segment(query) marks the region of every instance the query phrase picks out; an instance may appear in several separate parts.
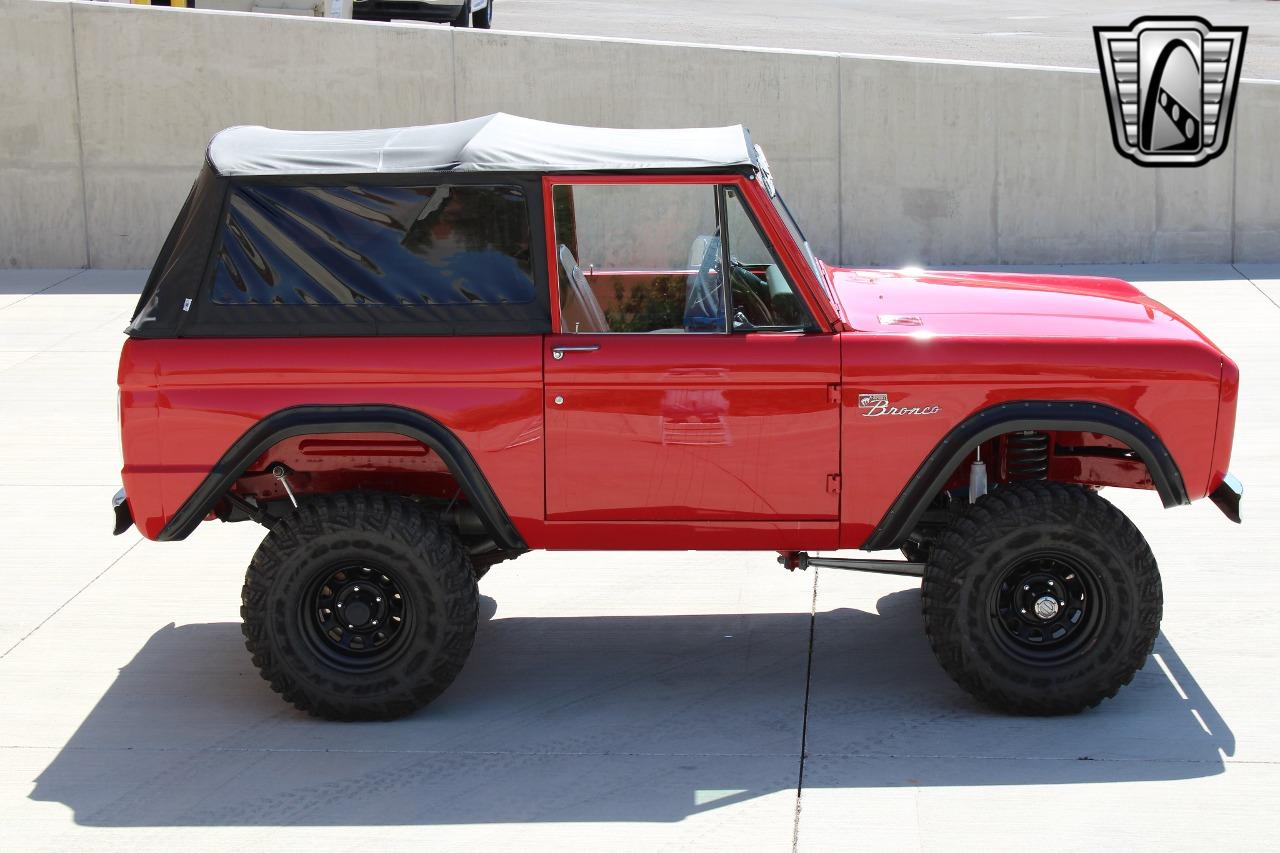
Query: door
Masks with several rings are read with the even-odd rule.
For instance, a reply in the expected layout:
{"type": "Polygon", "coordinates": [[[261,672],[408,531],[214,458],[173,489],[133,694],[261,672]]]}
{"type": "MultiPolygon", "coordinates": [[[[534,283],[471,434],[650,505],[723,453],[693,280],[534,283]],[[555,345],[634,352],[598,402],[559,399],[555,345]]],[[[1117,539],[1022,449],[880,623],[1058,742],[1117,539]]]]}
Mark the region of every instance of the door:
{"type": "Polygon", "coordinates": [[[835,335],[819,330],[735,187],[720,183],[601,183],[599,179],[553,186],[560,330],[544,343],[547,521],[831,521],[839,516],[839,349],[835,335]]]}

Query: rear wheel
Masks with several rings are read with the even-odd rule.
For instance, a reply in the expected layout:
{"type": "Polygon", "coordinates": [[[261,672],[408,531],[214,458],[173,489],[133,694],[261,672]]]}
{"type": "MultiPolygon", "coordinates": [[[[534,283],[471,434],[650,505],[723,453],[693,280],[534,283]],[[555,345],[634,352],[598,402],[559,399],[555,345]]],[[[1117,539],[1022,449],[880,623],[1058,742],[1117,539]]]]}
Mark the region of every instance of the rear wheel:
{"type": "Polygon", "coordinates": [[[1142,667],[1155,642],[1162,613],[1162,589],[1156,561],[1140,532],[1119,510],[1091,491],[1048,481],[999,487],[959,514],[936,541],[926,564],[922,598],[925,627],[938,661],[960,686],[988,705],[1011,713],[1044,715],[1076,713],[1114,695],[1142,667]]]}
{"type": "Polygon", "coordinates": [[[474,28],[490,29],[492,25],[494,0],[488,0],[484,8],[476,12],[472,13],[471,23],[474,28]]]}
{"type": "Polygon", "coordinates": [[[471,649],[476,628],[478,597],[472,568],[454,531],[407,499],[375,492],[329,495],[308,501],[273,527],[251,560],[242,595],[243,629],[247,646],[264,679],[289,702],[313,715],[340,720],[392,719],[411,712],[434,700],[457,676],[471,649]]]}

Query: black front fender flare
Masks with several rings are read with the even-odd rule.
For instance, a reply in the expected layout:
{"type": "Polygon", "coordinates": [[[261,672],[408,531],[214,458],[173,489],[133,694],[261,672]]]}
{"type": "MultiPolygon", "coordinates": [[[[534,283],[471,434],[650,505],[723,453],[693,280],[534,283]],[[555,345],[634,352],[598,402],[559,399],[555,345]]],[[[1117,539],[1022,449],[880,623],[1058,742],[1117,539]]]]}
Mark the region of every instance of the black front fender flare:
{"type": "Polygon", "coordinates": [[[884,550],[900,547],[907,539],[932,500],[958,465],[981,444],[1001,434],[1025,430],[1064,430],[1094,432],[1122,441],[1132,449],[1147,466],[1158,494],[1166,508],[1190,503],[1180,471],[1161,439],[1143,422],[1131,415],[1111,406],[1083,401],[1015,401],[986,408],[968,417],[949,432],[923,462],[865,542],[860,546],[861,550],[884,550]]]}
{"type": "Polygon", "coordinates": [[[385,405],[351,405],[317,406],[303,405],[280,410],[262,419],[235,441],[160,532],[157,541],[184,540],[214,507],[251,463],[281,440],[301,435],[318,434],[376,432],[395,433],[418,440],[440,456],[459,483],[496,544],[506,550],[527,550],[524,542],[464,443],[446,427],[423,413],[397,406],[385,405]]]}

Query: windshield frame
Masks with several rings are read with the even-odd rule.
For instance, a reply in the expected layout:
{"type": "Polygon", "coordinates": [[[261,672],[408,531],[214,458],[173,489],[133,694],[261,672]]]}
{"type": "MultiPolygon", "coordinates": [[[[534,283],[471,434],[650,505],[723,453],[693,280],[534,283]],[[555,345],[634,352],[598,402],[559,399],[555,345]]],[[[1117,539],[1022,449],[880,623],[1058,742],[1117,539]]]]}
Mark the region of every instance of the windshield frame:
{"type": "Polygon", "coordinates": [[[755,156],[755,164],[760,174],[760,183],[792,240],[800,250],[805,260],[831,306],[839,313],[838,303],[826,273],[826,266],[816,258],[808,241],[785,201],[777,189],[767,159],[762,148],[757,144],[753,144],[752,149],[755,156]]]}
{"type": "Polygon", "coordinates": [[[780,193],[775,190],[770,197],[775,209],[786,226],[792,238],[801,250],[810,268],[820,284],[829,300],[834,304],[835,300],[834,295],[831,291],[828,279],[813,252],[811,246],[780,193]]]}

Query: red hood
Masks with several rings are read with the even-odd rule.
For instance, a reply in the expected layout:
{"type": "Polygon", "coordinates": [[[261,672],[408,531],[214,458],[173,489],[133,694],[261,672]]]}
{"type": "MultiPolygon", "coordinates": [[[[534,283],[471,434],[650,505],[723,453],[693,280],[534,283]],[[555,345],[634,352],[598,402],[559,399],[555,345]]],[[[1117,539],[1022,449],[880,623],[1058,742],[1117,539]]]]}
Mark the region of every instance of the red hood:
{"type": "Polygon", "coordinates": [[[981,336],[1185,339],[1208,340],[1173,312],[1123,280],[1110,278],[992,273],[892,271],[829,268],[832,284],[850,325],[856,330],[886,333],[981,336]]]}

